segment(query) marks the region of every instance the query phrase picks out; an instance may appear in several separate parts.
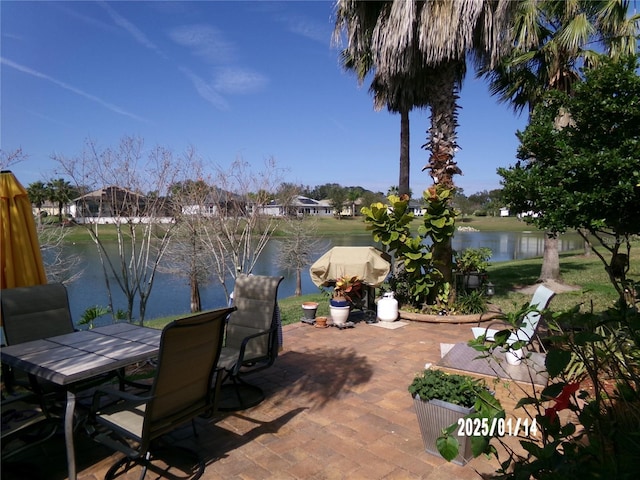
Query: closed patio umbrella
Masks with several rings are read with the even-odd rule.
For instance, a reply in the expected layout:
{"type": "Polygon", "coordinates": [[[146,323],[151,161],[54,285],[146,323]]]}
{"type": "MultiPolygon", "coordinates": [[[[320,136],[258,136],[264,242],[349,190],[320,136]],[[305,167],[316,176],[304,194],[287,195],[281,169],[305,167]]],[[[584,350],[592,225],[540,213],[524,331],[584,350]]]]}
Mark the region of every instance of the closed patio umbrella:
{"type": "Polygon", "coordinates": [[[10,171],[1,171],[0,176],[0,208],[1,240],[0,247],[1,289],[46,284],[47,280],[45,272],[30,201],[26,190],[10,171]]]}

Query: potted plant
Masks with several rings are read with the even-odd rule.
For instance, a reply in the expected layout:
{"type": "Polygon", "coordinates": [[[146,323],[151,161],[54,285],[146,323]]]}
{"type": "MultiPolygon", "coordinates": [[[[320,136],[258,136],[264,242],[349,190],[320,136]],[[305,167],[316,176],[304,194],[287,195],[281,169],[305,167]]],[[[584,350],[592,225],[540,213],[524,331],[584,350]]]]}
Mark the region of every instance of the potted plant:
{"type": "Polygon", "coordinates": [[[436,455],[440,455],[449,461],[462,465],[489,448],[488,437],[468,435],[467,422],[482,424],[486,421],[490,426],[492,419],[504,418],[504,411],[499,403],[487,388],[484,382],[467,375],[449,374],[439,369],[426,369],[421,373],[416,375],[408,388],[413,400],[424,445],[427,452],[436,455]],[[465,435],[458,435],[461,431],[465,435]]]}
{"type": "Polygon", "coordinates": [[[462,286],[464,290],[480,288],[486,276],[486,273],[492,253],[491,249],[483,246],[478,248],[468,248],[454,254],[455,268],[456,274],[462,278],[462,286]]]}
{"type": "Polygon", "coordinates": [[[330,302],[330,310],[333,323],[339,326],[344,325],[347,321],[350,312],[351,306],[353,302],[359,300],[361,294],[362,282],[358,276],[343,276],[336,279],[335,284],[330,302]]]}

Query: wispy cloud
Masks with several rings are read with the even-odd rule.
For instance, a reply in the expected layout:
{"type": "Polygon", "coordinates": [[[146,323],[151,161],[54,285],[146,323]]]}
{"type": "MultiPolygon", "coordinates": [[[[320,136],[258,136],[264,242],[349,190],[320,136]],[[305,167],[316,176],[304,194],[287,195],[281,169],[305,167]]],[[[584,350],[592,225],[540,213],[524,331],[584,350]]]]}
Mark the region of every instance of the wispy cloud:
{"type": "Polygon", "coordinates": [[[104,107],[113,112],[139,121],[148,123],[148,120],[132,113],[114,104],[108,102],[94,95],[88,93],[78,88],[42,73],[3,57],[0,57],[0,63],[26,74],[51,82],[59,87],[92,101],[104,107]]]}
{"type": "Polygon", "coordinates": [[[199,94],[207,101],[217,108],[225,110],[230,107],[224,95],[235,94],[248,94],[257,92],[264,88],[268,81],[267,77],[251,69],[234,65],[236,58],[236,47],[233,43],[226,40],[222,32],[216,28],[208,25],[200,24],[196,25],[185,25],[174,28],[168,32],[170,38],[177,44],[189,50],[193,56],[202,59],[209,68],[213,67],[210,77],[212,81],[207,81],[187,67],[179,68],[191,81],[199,94]]]}
{"type": "Polygon", "coordinates": [[[215,75],[214,86],[219,92],[233,94],[242,94],[253,93],[260,90],[266,85],[268,81],[266,77],[259,73],[245,69],[232,67],[228,67],[219,70],[215,75]]]}
{"type": "Polygon", "coordinates": [[[278,15],[278,20],[283,23],[290,32],[326,46],[330,44],[332,31],[330,27],[329,18],[326,25],[309,19],[301,15],[291,14],[284,14],[279,16],[278,15]]]}
{"type": "Polygon", "coordinates": [[[330,43],[333,30],[333,21],[329,12],[325,21],[314,19],[306,14],[299,12],[304,12],[305,8],[296,8],[297,5],[303,5],[305,2],[268,2],[247,2],[250,6],[251,10],[281,24],[287,31],[321,44],[326,47],[330,43]],[[288,5],[295,5],[293,9],[288,5]]]}
{"type": "Polygon", "coordinates": [[[50,2],[50,7],[59,9],[66,14],[92,27],[99,28],[105,31],[111,31],[116,30],[112,24],[104,22],[99,19],[92,16],[86,15],[77,10],[72,3],[62,2],[50,2]]]}
{"type": "Polygon", "coordinates": [[[227,110],[229,106],[227,102],[222,95],[216,91],[216,89],[213,84],[208,83],[203,79],[184,66],[179,69],[191,80],[191,81],[199,95],[216,108],[222,110],[227,110]]]}
{"type": "Polygon", "coordinates": [[[99,2],[99,3],[109,15],[117,26],[125,30],[136,42],[166,58],[166,56],[143,32],[130,21],[118,13],[105,2],[99,2]]]}
{"type": "Polygon", "coordinates": [[[170,38],[179,45],[191,49],[193,55],[200,56],[205,62],[214,64],[223,63],[232,61],[235,54],[235,47],[229,42],[225,40],[221,32],[217,29],[213,27],[205,25],[186,25],[174,28],[169,33],[170,38]]]}

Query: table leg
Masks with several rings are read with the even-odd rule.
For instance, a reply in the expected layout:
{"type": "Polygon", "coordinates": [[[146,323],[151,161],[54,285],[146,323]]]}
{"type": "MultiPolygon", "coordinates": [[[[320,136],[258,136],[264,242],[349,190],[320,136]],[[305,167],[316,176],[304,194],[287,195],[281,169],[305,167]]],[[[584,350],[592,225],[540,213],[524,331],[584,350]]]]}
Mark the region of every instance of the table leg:
{"type": "Polygon", "coordinates": [[[76,396],[72,389],[67,389],[67,398],[64,422],[65,439],[67,456],[68,476],[68,480],[76,480],[76,469],[75,454],[73,436],[73,428],[76,396]]]}

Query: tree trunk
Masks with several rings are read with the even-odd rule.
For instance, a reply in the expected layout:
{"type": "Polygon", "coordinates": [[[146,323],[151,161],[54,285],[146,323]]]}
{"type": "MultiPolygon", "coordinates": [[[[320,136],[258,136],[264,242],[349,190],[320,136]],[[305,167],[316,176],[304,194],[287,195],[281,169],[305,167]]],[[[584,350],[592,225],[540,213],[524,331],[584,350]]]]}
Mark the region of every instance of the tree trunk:
{"type": "Polygon", "coordinates": [[[199,284],[196,276],[195,275],[191,277],[190,284],[190,301],[191,313],[201,312],[201,300],[199,288],[199,284]]]}
{"type": "Polygon", "coordinates": [[[544,282],[548,280],[561,281],[559,256],[558,247],[558,236],[547,232],[544,238],[544,246],[543,261],[540,275],[538,279],[539,282],[544,282]]]}
{"type": "Polygon", "coordinates": [[[399,173],[399,196],[402,196],[403,194],[410,195],[410,136],[409,109],[403,108],[400,113],[401,117],[400,146],[399,173]]]}
{"type": "Polygon", "coordinates": [[[589,234],[590,233],[586,230],[582,229],[579,232],[584,240],[584,255],[588,257],[592,255],[593,251],[592,245],[589,239],[588,240],[589,234]]]}
{"type": "Polygon", "coordinates": [[[301,269],[299,268],[297,269],[296,270],[296,286],[294,294],[294,296],[301,296],[302,292],[302,288],[301,269]]]}

